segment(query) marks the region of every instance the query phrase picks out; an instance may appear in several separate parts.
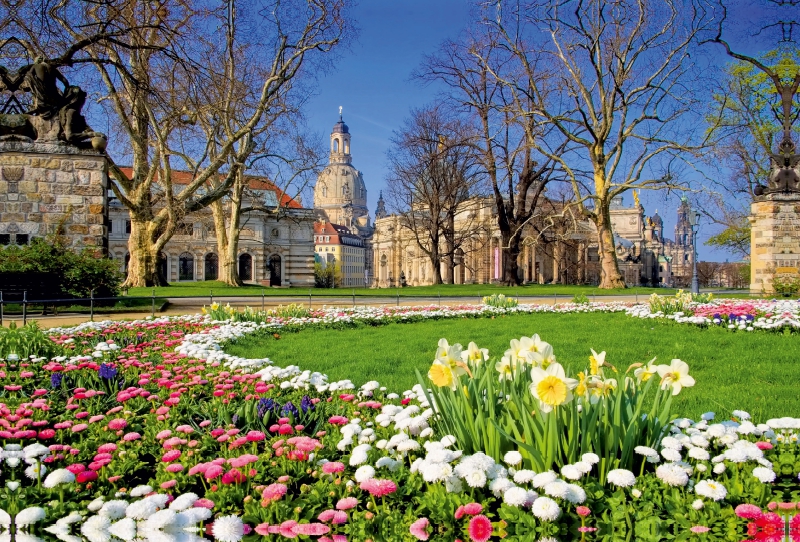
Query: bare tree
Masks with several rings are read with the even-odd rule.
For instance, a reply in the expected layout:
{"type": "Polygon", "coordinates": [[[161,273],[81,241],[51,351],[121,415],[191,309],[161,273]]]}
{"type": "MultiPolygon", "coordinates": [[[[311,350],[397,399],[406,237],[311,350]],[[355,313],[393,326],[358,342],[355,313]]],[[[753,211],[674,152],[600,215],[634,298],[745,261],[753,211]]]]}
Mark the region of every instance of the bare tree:
{"type": "Polygon", "coordinates": [[[738,255],[747,256],[750,250],[749,206],[755,197],[764,193],[772,168],[796,168],[795,152],[798,129],[796,122],[800,114],[800,108],[796,99],[800,90],[800,52],[797,47],[797,35],[800,25],[797,0],[765,1],[754,4],[750,2],[719,2],[717,11],[721,14],[716,34],[709,42],[721,45],[729,56],[737,61],[726,69],[724,91],[715,96],[715,104],[721,114],[722,120],[716,131],[721,132],[718,153],[721,165],[733,173],[711,199],[711,211],[706,213],[710,219],[724,228],[709,240],[709,244],[730,250],[738,255]],[[766,44],[770,50],[764,54],[748,55],[731,46],[731,37],[747,44],[749,50],[766,44]],[[741,14],[744,9],[750,17],[746,26],[738,25],[739,31],[731,32],[729,12],[741,14]]]}
{"type": "Polygon", "coordinates": [[[566,138],[556,136],[554,145],[548,146],[554,132],[533,116],[519,114],[518,104],[526,99],[516,86],[527,84],[515,78],[518,71],[513,59],[489,34],[480,36],[468,36],[461,42],[447,41],[436,54],[428,57],[415,76],[426,81],[443,81],[450,89],[443,98],[457,109],[461,109],[471,117],[478,128],[478,137],[474,139],[473,146],[491,185],[491,191],[497,216],[497,224],[501,237],[503,284],[512,285],[521,283],[518,261],[522,250],[523,229],[533,217],[546,185],[556,176],[557,161],[537,151],[537,147],[546,148],[553,154],[563,153],[566,147],[566,138]]]}
{"type": "Polygon", "coordinates": [[[554,152],[534,141],[537,150],[560,165],[572,185],[579,212],[596,226],[601,264],[601,289],[626,286],[618,266],[609,209],[612,199],[631,189],[685,188],[685,183],[675,177],[674,169],[679,161],[693,155],[705,144],[695,129],[703,110],[696,90],[699,74],[689,50],[709,24],[709,16],[692,1],[670,0],[623,0],[617,3],[600,0],[551,0],[543,1],[498,3],[496,11],[483,17],[486,30],[520,67],[514,78],[502,73],[492,74],[522,96],[514,104],[517,116],[543,119],[571,142],[569,152],[554,152]],[[588,179],[580,173],[588,169],[588,179]]]}
{"type": "Polygon", "coordinates": [[[442,284],[442,262],[446,263],[447,283],[453,283],[456,253],[471,240],[475,240],[479,214],[468,206],[481,179],[471,144],[475,134],[470,126],[457,118],[446,119],[447,113],[438,106],[414,111],[401,130],[396,132],[392,140],[393,148],[388,155],[390,166],[388,197],[392,208],[399,217],[401,227],[409,231],[420,249],[429,257],[433,270],[433,284],[442,284]]]}
{"type": "MultiPolygon", "coordinates": [[[[112,161],[109,172],[116,197],[129,209],[131,218],[130,257],[127,287],[166,284],[166,278],[158,275],[158,254],[169,240],[183,216],[204,208],[224,196],[243,174],[256,139],[275,118],[269,113],[280,106],[294,80],[319,67],[320,57],[341,42],[348,30],[343,0],[272,0],[266,4],[232,0],[187,3],[176,0],[153,4],[124,3],[123,9],[143,31],[135,33],[129,38],[133,45],[104,41],[86,48],[85,62],[94,67],[102,89],[102,99],[118,124],[120,144],[130,151],[123,155],[132,163],[132,175],[128,175],[112,161]],[[189,184],[176,185],[173,172],[179,168],[191,172],[189,184]]],[[[63,13],[53,12],[54,22],[77,43],[84,39],[78,26],[63,13]]],[[[87,16],[99,25],[107,15],[106,10],[87,10],[87,16]]]]}

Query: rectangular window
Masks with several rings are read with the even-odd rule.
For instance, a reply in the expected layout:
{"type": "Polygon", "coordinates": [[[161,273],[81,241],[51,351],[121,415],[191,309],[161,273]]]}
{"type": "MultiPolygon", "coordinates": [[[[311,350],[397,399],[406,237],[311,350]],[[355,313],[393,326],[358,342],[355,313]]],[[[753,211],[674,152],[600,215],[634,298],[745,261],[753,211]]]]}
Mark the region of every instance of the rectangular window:
{"type": "Polygon", "coordinates": [[[28,234],[16,234],[15,239],[16,244],[19,245],[27,245],[29,237],[28,234]]]}
{"type": "Polygon", "coordinates": [[[9,245],[10,243],[10,234],[0,234],[0,245],[9,245]]]}
{"type": "Polygon", "coordinates": [[[131,222],[130,220],[126,220],[125,231],[126,234],[130,234],[131,232],[131,222]]]}
{"type": "Polygon", "coordinates": [[[113,220],[109,220],[108,223],[108,234],[113,233],[113,220]]]}

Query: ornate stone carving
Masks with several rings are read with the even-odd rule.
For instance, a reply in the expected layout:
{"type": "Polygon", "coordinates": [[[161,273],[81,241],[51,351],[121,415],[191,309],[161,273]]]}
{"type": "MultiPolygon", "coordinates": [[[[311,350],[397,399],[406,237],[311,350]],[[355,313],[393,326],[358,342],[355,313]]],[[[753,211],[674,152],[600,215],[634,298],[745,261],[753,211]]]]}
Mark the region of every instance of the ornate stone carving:
{"type": "Polygon", "coordinates": [[[15,183],[20,181],[23,179],[25,170],[24,171],[24,167],[18,166],[6,166],[2,168],[2,176],[4,180],[15,183]]]}

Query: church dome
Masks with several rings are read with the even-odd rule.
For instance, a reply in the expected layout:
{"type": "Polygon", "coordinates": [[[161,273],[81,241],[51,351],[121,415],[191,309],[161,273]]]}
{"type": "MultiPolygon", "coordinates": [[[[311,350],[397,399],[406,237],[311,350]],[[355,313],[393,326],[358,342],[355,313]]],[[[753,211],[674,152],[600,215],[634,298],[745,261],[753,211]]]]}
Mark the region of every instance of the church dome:
{"type": "Polygon", "coordinates": [[[656,211],[654,215],[652,216],[652,220],[654,224],[661,226],[663,225],[663,221],[657,211],[656,211]]]}
{"type": "Polygon", "coordinates": [[[348,127],[343,121],[340,116],[340,120],[333,126],[332,133],[340,133],[347,134],[349,133],[349,129],[348,127]]]}

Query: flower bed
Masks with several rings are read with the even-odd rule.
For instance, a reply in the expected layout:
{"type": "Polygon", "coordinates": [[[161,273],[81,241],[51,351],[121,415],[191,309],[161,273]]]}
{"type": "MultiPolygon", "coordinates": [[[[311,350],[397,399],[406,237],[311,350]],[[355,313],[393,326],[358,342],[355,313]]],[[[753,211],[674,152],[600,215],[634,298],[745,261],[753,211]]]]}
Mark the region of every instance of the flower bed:
{"type": "MultiPolygon", "coordinates": [[[[404,310],[332,309],[299,321],[219,322],[199,316],[120,323],[104,322],[51,331],[58,351],[48,358],[8,353],[0,363],[0,438],[3,442],[0,500],[0,530],[14,526],[17,538],[48,533],[68,542],[80,535],[93,542],[147,538],[167,542],[198,542],[204,533],[220,541],[296,538],[323,540],[473,540],[629,536],[633,526],[638,540],[706,533],[730,541],[784,532],[784,521],[797,531],[798,418],[782,418],[755,425],[744,411],[716,424],[711,413],[699,421],[660,419],[666,430],[622,457],[589,426],[571,427],[593,411],[602,416],[610,401],[636,391],[628,378],[668,401],[674,391],[693,382],[682,364],[624,368],[625,362],[593,353],[589,369],[574,382],[560,371],[552,348],[536,336],[514,340],[506,353],[493,359],[477,346],[440,345],[428,384],[437,392],[476,396],[492,382],[516,382],[531,395],[518,399],[537,416],[573,416],[547,426],[548,437],[563,447],[542,465],[530,445],[509,432],[492,450],[475,444],[467,453],[431,405],[445,407],[419,385],[398,395],[372,381],[357,389],[349,380],[330,382],[325,375],[296,367],[276,368],[268,359],[248,360],[224,354],[224,344],[253,331],[295,325],[337,325],[372,319],[377,321],[491,315],[498,309],[465,307],[404,310]]],[[[525,311],[524,305],[498,313],[525,311]]]]}
{"type": "Polygon", "coordinates": [[[666,313],[662,310],[655,310],[653,305],[635,305],[627,308],[626,312],[629,316],[641,318],[668,319],[684,324],[690,324],[707,327],[718,326],[737,331],[769,330],[789,333],[800,328],[800,301],[792,300],[741,300],[719,299],[704,303],[688,302],[678,311],[673,313],[666,313]]]}

